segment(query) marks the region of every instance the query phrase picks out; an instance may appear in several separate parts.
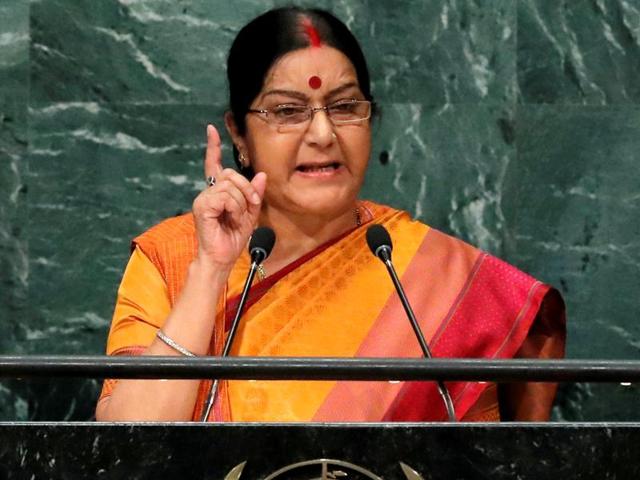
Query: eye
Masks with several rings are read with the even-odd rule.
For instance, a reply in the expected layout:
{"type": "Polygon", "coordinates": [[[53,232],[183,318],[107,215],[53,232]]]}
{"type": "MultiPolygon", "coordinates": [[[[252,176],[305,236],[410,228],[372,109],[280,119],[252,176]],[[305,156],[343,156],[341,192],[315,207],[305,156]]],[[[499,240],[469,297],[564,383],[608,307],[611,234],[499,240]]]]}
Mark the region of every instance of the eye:
{"type": "Polygon", "coordinates": [[[288,105],[278,105],[272,108],[272,112],[276,118],[287,118],[294,117],[298,115],[304,115],[307,109],[305,106],[297,105],[288,105]]]}
{"type": "Polygon", "coordinates": [[[304,105],[281,104],[274,107],[271,110],[272,117],[275,122],[281,125],[292,125],[305,122],[309,117],[309,109],[304,105]]]}
{"type": "Polygon", "coordinates": [[[346,100],[342,100],[332,104],[328,107],[331,114],[338,116],[347,116],[356,115],[359,111],[360,104],[357,100],[351,99],[346,100]]]}
{"type": "Polygon", "coordinates": [[[343,102],[332,105],[330,108],[337,111],[341,111],[348,112],[353,111],[356,107],[357,103],[350,101],[348,102],[343,102]]]}

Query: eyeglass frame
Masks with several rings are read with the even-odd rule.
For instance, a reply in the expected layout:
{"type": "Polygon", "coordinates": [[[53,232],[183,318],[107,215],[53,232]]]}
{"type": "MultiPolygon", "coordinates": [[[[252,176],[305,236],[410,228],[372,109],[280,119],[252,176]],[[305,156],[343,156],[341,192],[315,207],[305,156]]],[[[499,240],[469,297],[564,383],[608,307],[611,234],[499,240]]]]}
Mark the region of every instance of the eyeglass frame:
{"type": "Polygon", "coordinates": [[[261,114],[265,116],[265,120],[270,124],[282,127],[296,127],[304,125],[312,120],[315,114],[320,111],[325,111],[327,116],[334,126],[347,125],[353,125],[370,119],[373,111],[374,102],[369,100],[340,100],[329,105],[318,107],[313,107],[309,105],[304,105],[305,108],[309,116],[305,120],[298,123],[287,124],[269,120],[273,108],[286,106],[293,107],[303,107],[303,105],[289,104],[281,104],[277,105],[271,109],[248,109],[247,113],[261,114]],[[329,108],[342,104],[354,104],[352,103],[365,104],[369,104],[368,115],[365,117],[354,120],[340,121],[333,119],[329,112],[329,108]]]}

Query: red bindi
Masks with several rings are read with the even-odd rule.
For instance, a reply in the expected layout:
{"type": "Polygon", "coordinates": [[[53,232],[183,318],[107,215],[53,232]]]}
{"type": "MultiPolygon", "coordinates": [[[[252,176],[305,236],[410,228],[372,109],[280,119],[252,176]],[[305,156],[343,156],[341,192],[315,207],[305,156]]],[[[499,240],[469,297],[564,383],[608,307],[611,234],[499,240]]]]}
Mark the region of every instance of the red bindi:
{"type": "Polygon", "coordinates": [[[310,77],[308,81],[309,86],[313,89],[318,89],[322,86],[322,81],[320,77],[313,75],[315,76],[310,77]]]}

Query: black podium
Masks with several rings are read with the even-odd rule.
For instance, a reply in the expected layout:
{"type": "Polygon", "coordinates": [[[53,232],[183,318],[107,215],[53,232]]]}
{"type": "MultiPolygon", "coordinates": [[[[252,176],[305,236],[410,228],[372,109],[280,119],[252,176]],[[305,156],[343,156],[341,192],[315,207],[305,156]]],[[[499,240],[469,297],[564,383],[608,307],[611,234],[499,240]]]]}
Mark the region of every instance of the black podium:
{"type": "MultiPolygon", "coordinates": [[[[303,480],[408,479],[412,480],[461,479],[640,479],[640,423],[452,423],[262,424],[22,422],[0,423],[0,479],[102,479],[303,480]]],[[[640,382],[640,360],[538,360],[431,359],[324,358],[180,357],[0,356],[0,377],[188,378],[350,380],[451,380],[503,382],[522,381],[556,382],[571,381],[596,382],[640,382]]]]}
{"type": "Polygon", "coordinates": [[[157,423],[117,424],[83,423],[5,423],[0,425],[0,477],[14,479],[165,479],[242,480],[273,479],[354,479],[371,478],[425,480],[448,479],[633,479],[640,478],[640,424],[628,423],[460,424],[229,424],[157,423]]]}

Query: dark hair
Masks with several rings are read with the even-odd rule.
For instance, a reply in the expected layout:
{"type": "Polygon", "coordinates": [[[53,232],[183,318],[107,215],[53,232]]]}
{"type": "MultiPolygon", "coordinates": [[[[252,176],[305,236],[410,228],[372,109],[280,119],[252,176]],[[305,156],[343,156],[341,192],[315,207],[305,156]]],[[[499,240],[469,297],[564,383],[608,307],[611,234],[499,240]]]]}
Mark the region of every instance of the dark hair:
{"type": "MultiPolygon", "coordinates": [[[[364,55],[358,42],[347,26],[330,13],[319,9],[306,9],[298,7],[284,7],[271,10],[259,16],[243,27],[236,37],[230,49],[227,64],[230,100],[230,109],[240,134],[244,135],[246,131],[245,117],[250,106],[261,90],[268,71],[279,58],[292,51],[309,47],[315,39],[311,37],[317,32],[321,42],[342,52],[354,66],[360,88],[367,100],[373,100],[370,90],[370,78],[364,55]],[[315,32],[309,33],[309,24],[315,32]]],[[[238,158],[238,153],[234,145],[234,158],[242,173],[250,178],[254,175],[251,169],[242,169],[238,158]]]]}

